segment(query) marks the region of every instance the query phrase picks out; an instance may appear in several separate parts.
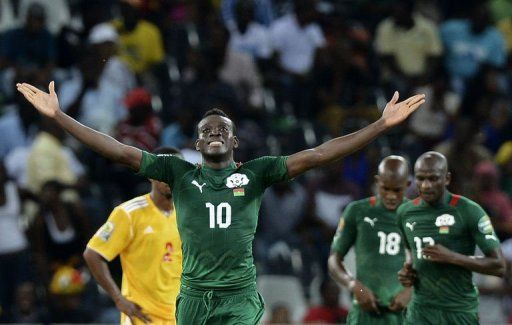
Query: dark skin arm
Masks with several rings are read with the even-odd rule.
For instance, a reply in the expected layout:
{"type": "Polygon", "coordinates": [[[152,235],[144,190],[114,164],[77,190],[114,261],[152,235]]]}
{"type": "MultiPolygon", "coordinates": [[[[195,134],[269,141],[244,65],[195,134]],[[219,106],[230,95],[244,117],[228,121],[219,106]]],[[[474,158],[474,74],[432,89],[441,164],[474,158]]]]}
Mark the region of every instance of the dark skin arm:
{"type": "Polygon", "coordinates": [[[334,280],[347,288],[351,291],[363,310],[370,312],[380,313],[378,306],[378,300],[372,291],[359,281],[353,278],[353,277],[346,269],[343,262],[343,258],[338,253],[332,252],[328,260],[328,267],[329,273],[334,280]]]}
{"type": "Polygon", "coordinates": [[[54,89],[54,81],[49,84],[49,93],[44,92],[31,85],[25,83],[21,84],[17,84],[17,88],[32,105],[42,114],[54,120],[61,127],[85,145],[106,158],[113,161],[128,166],[137,172],[140,167],[140,163],[142,156],[142,151],[137,148],[123,144],[109,136],[85,126],[74,119],[65,113],[61,111],[56,93],[54,89]]]}
{"type": "Polygon", "coordinates": [[[135,324],[135,317],[146,323],[152,322],[148,316],[144,314],[139,306],[125,298],[122,294],[112,277],[107,263],[102,256],[93,250],[88,248],[83,252],[83,256],[92,274],[99,285],[105,290],[115,303],[119,310],[130,318],[132,324],[135,324]]]}
{"type": "Polygon", "coordinates": [[[439,244],[423,248],[423,254],[428,260],[433,262],[451,264],[463,267],[473,272],[501,277],[505,276],[506,264],[503,255],[500,249],[495,250],[488,253],[484,256],[468,256],[452,251],[445,247],[439,244]]]}
{"type": "Polygon", "coordinates": [[[398,91],[395,94],[386,107],[380,119],[366,127],[360,130],[350,134],[330,140],[312,149],[304,150],[289,156],[287,160],[288,175],[291,179],[313,168],[323,166],[338,160],[362,148],[389,129],[405,120],[414,111],[425,102],[425,95],[416,95],[398,103],[398,91]]]}

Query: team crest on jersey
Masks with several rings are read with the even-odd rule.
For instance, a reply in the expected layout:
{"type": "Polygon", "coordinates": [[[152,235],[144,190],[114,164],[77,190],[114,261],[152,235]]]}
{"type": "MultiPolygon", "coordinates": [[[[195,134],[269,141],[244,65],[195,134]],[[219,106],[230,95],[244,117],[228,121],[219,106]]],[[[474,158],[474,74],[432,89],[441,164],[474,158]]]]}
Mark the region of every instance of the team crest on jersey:
{"type": "Polygon", "coordinates": [[[245,191],[243,187],[249,183],[249,179],[248,179],[247,175],[239,173],[235,173],[226,179],[226,186],[233,189],[233,195],[236,196],[243,196],[245,195],[245,191]]]}
{"type": "Polygon", "coordinates": [[[444,214],[442,215],[437,217],[435,224],[439,229],[439,233],[442,234],[448,234],[450,229],[449,227],[454,225],[455,223],[455,219],[453,215],[448,214],[444,214]]]}
{"type": "Polygon", "coordinates": [[[114,229],[114,225],[112,222],[108,221],[97,231],[96,235],[104,241],[108,241],[114,229]]]}
{"type": "Polygon", "coordinates": [[[488,216],[486,215],[482,217],[481,217],[478,222],[478,230],[483,234],[493,234],[494,230],[493,229],[492,224],[488,216]]]}

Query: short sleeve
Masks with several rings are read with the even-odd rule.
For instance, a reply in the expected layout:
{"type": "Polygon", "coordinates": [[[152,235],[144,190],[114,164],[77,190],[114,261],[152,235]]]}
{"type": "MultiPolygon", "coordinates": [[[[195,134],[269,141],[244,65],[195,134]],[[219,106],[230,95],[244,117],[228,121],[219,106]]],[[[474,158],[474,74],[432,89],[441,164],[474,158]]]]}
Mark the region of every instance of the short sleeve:
{"type": "Polygon", "coordinates": [[[487,253],[499,248],[500,244],[499,240],[496,235],[490,219],[485,211],[478,205],[478,204],[474,203],[469,205],[465,208],[464,214],[468,221],[469,230],[476,243],[483,253],[487,253]]]}
{"type": "Polygon", "coordinates": [[[188,170],[194,168],[193,165],[176,156],[169,154],[160,154],[156,155],[143,151],[140,168],[136,174],[147,178],[165,182],[172,187],[174,185],[174,181],[178,179],[188,170]]]}
{"type": "Polygon", "coordinates": [[[128,246],[132,238],[133,232],[130,216],[121,208],[117,206],[113,211],[104,225],[98,229],[98,230],[88,243],[87,246],[102,256],[109,261],[113,260],[118,255],[128,246]]]}
{"type": "Polygon", "coordinates": [[[354,244],[357,236],[357,221],[356,211],[353,204],[349,204],[343,213],[342,217],[340,219],[337,230],[332,242],[331,247],[331,251],[335,252],[342,256],[345,256],[349,250],[354,244]]]}
{"type": "Polygon", "coordinates": [[[258,176],[262,178],[262,183],[264,187],[268,187],[276,183],[289,180],[287,167],[286,162],[288,158],[287,156],[266,156],[254,160],[250,163],[257,168],[255,171],[258,176]]]}

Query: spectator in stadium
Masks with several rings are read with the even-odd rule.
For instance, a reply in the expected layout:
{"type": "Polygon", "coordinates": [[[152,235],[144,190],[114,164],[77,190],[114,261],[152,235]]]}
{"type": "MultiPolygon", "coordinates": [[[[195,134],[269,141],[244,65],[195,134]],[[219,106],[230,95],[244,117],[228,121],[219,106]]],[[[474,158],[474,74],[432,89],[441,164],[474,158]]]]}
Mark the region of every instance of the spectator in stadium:
{"type": "Polygon", "coordinates": [[[279,72],[276,88],[276,97],[279,106],[291,105],[293,111],[291,113],[301,117],[311,116],[312,112],[309,103],[311,95],[311,91],[309,85],[309,76],[314,68],[316,58],[320,49],[325,48],[326,42],[322,30],[316,21],[316,12],[313,1],[305,0],[293,0],[294,12],[287,14],[273,22],[270,28],[270,37],[276,63],[276,67],[279,72]]]}
{"type": "Polygon", "coordinates": [[[45,324],[49,323],[49,317],[47,308],[42,305],[41,301],[37,297],[35,284],[32,282],[24,282],[17,287],[14,293],[15,297],[15,304],[12,309],[11,312],[10,322],[15,323],[40,323],[45,324]]]}
{"type": "Polygon", "coordinates": [[[484,161],[477,164],[474,170],[473,177],[474,187],[472,195],[475,201],[482,205],[489,214],[489,216],[495,228],[496,233],[500,239],[505,239],[512,236],[512,203],[506,193],[499,188],[499,183],[500,175],[498,170],[492,161],[484,161]]]}
{"type": "MultiPolygon", "coordinates": [[[[114,302],[121,313],[121,324],[129,323],[135,324],[141,321],[160,324],[175,323],[175,302],[179,291],[182,268],[182,259],[181,242],[176,221],[176,214],[172,199],[172,192],[168,185],[162,182],[151,180],[151,192],[123,203],[114,209],[106,222],[89,241],[83,255],[86,262],[93,276],[114,302]],[[121,256],[123,272],[122,291],[113,280],[107,264],[119,255],[121,256]]],[[[178,149],[161,147],[155,150],[155,154],[171,154],[180,156],[178,149]]]]}
{"type": "Polygon", "coordinates": [[[23,229],[19,226],[22,224],[22,208],[24,195],[13,181],[9,180],[2,160],[0,158],[0,308],[0,322],[9,322],[9,313],[15,301],[15,291],[21,284],[32,279],[33,275],[31,272],[31,257],[29,244],[23,229]]]}
{"type": "Polygon", "coordinates": [[[64,145],[64,141],[66,134],[52,121],[48,119],[42,119],[41,124],[41,130],[36,136],[29,150],[27,161],[27,184],[33,193],[39,194],[44,183],[50,180],[55,180],[67,185],[72,186],[76,185],[78,180],[85,172],[84,168],[74,154],[72,150],[64,145]]]}
{"type": "Polygon", "coordinates": [[[460,193],[469,193],[471,190],[471,176],[475,166],[480,162],[493,159],[490,151],[481,144],[481,137],[478,123],[468,118],[459,118],[454,126],[453,136],[434,147],[434,150],[444,155],[447,159],[451,167],[451,177],[450,188],[453,192],[460,193]]]}
{"type": "Polygon", "coordinates": [[[11,67],[17,70],[26,70],[37,69],[49,77],[56,60],[56,46],[54,36],[45,28],[46,14],[44,7],[37,3],[32,3],[28,9],[26,19],[22,27],[12,29],[6,32],[2,40],[0,49],[1,67],[11,67]]]}
{"type": "Polygon", "coordinates": [[[311,307],[306,313],[304,317],[303,322],[307,324],[315,323],[328,324],[336,324],[345,323],[348,313],[348,311],[340,305],[339,299],[340,295],[340,290],[337,283],[327,277],[321,284],[320,289],[322,300],[321,304],[318,306],[311,307]]]}
{"type": "Polygon", "coordinates": [[[238,5],[243,2],[252,7],[247,9],[254,13],[254,18],[257,23],[267,27],[271,24],[275,17],[275,12],[272,0],[222,0],[221,7],[221,15],[227,28],[232,31],[236,28],[237,22],[236,23],[238,12],[238,5]]]}
{"type": "Polygon", "coordinates": [[[301,241],[298,227],[304,219],[306,211],[306,191],[303,186],[296,182],[294,183],[279,183],[269,188],[265,193],[263,197],[261,211],[259,221],[259,228],[255,243],[255,257],[261,264],[260,272],[272,274],[278,270],[268,268],[270,257],[268,253],[271,247],[278,242],[283,242],[291,248],[302,248],[303,242],[301,241]],[[278,216],[287,215],[286,221],[278,216]]]}
{"type": "Polygon", "coordinates": [[[500,180],[500,188],[510,197],[512,197],[512,141],[505,141],[500,147],[495,157],[495,163],[499,166],[501,175],[500,180]]]}
{"type": "MultiPolygon", "coordinates": [[[[271,58],[272,53],[272,49],[269,32],[267,28],[261,25],[254,20],[253,1],[237,1],[236,8],[236,22],[235,29],[230,30],[230,34],[229,47],[233,50],[245,53],[249,55],[257,62],[265,61],[271,58]]],[[[264,65],[263,64],[259,64],[260,68],[264,65]]]]}
{"type": "Polygon", "coordinates": [[[496,27],[492,26],[490,21],[489,10],[487,1],[477,1],[472,6],[468,19],[453,19],[445,21],[441,27],[441,36],[445,50],[445,65],[452,79],[452,84],[455,90],[459,93],[464,93],[465,89],[465,82],[476,75],[482,67],[487,65],[492,67],[499,68],[503,67],[506,62],[506,52],[504,39],[496,27]]]}
{"type": "Polygon", "coordinates": [[[152,23],[145,20],[141,19],[137,5],[133,2],[128,0],[121,0],[119,6],[121,17],[112,22],[119,35],[120,58],[126,63],[133,72],[139,75],[144,73],[149,72],[164,61],[164,48],[161,34],[158,28],[152,23]]]}
{"type": "Polygon", "coordinates": [[[393,86],[398,85],[398,89],[405,91],[411,87],[423,85],[428,82],[432,72],[436,71],[442,52],[442,45],[436,25],[431,21],[414,12],[414,0],[407,0],[393,3],[392,17],[385,18],[377,27],[375,40],[376,50],[380,57],[383,81],[393,86]]]}
{"type": "Polygon", "coordinates": [[[36,216],[28,231],[34,257],[35,270],[41,283],[48,285],[57,269],[62,266],[72,266],[74,267],[83,265],[83,261],[81,257],[81,253],[91,232],[88,218],[80,204],[76,202],[64,202],[62,198],[62,193],[64,189],[64,185],[54,180],[49,180],[42,185],[40,197],[40,206],[36,216]]]}
{"type": "Polygon", "coordinates": [[[390,324],[402,324],[403,320],[402,313],[411,298],[412,290],[403,287],[395,276],[405,261],[405,251],[400,235],[400,230],[397,224],[397,209],[406,200],[404,195],[407,188],[410,184],[409,177],[409,164],[402,156],[388,156],[381,161],[378,167],[378,174],[374,176],[378,195],[351,203],[345,210],[342,217],[339,221],[338,229],[332,242],[328,265],[329,272],[336,281],[349,289],[353,294],[353,302],[348,319],[348,324],[371,324],[375,323],[390,324]],[[356,258],[356,276],[352,275],[345,265],[344,259],[352,246],[355,250],[356,258]]]}
{"type": "Polygon", "coordinates": [[[421,324],[425,323],[446,324],[478,324],[478,292],[472,282],[472,272],[501,277],[505,275],[506,266],[499,242],[487,213],[475,202],[465,197],[451,193],[446,189],[450,182],[450,175],[446,158],[441,153],[430,151],[420,156],[416,162],[414,169],[416,184],[420,195],[417,199],[402,204],[398,210],[398,224],[412,260],[405,263],[399,274],[399,281],[406,287],[414,285],[414,295],[407,309],[405,324],[421,324]],[[481,249],[483,256],[474,256],[476,247],[481,249]]]}
{"type": "Polygon", "coordinates": [[[143,88],[135,88],[128,93],[124,100],[125,107],[128,111],[128,117],[117,126],[116,139],[124,143],[126,143],[146,151],[152,151],[157,147],[162,129],[162,125],[160,120],[153,110],[151,94],[143,88]]]}
{"type": "Polygon", "coordinates": [[[72,116],[77,117],[83,123],[89,126],[103,131],[109,134],[113,134],[115,127],[127,114],[121,102],[129,91],[136,86],[135,75],[117,55],[118,34],[110,24],[102,23],[92,27],[88,38],[89,52],[81,60],[80,69],[72,77],[59,91],[62,95],[62,106],[72,116]]]}

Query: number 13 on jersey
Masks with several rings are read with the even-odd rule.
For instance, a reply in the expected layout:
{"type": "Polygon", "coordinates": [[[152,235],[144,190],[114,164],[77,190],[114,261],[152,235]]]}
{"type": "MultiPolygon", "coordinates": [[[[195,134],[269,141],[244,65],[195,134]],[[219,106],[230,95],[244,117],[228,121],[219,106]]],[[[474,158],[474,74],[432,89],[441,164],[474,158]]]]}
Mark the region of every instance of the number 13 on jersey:
{"type": "Polygon", "coordinates": [[[216,206],[209,202],[207,202],[205,207],[209,209],[209,228],[214,229],[217,224],[218,228],[228,228],[231,224],[231,217],[232,213],[231,211],[231,207],[228,202],[223,202],[216,206]]]}

